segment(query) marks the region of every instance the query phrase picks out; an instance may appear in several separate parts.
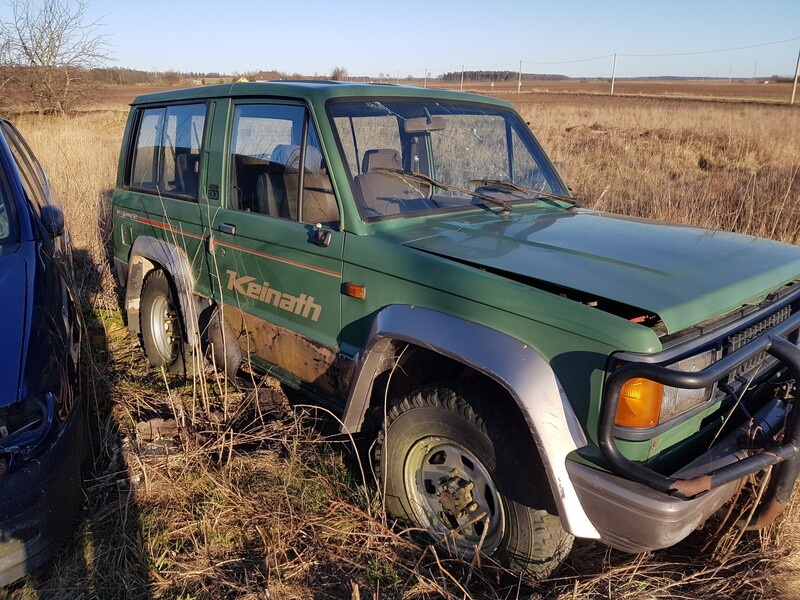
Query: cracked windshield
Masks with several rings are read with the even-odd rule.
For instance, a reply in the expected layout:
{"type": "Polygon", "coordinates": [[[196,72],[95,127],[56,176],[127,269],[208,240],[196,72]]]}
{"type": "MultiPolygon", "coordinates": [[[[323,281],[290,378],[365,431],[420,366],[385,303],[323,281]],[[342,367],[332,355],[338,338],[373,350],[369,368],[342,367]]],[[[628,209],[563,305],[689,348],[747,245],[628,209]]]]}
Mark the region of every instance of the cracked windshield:
{"type": "Polygon", "coordinates": [[[420,212],[459,210],[479,205],[490,208],[541,199],[541,195],[565,195],[565,190],[529,132],[513,114],[496,107],[459,104],[400,102],[346,102],[331,104],[329,113],[338,135],[340,148],[351,176],[354,191],[362,216],[369,221],[420,212]]]}

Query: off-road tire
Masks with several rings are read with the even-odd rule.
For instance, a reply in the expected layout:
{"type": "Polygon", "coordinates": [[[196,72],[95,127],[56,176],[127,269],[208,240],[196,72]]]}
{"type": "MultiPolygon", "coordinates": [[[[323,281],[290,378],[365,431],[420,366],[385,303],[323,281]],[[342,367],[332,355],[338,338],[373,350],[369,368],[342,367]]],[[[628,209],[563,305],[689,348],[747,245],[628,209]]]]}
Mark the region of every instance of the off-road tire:
{"type": "MultiPolygon", "coordinates": [[[[442,540],[442,546],[467,559],[474,558],[477,537],[482,538],[481,554],[489,556],[500,565],[532,579],[546,578],[565,559],[571,548],[573,537],[564,531],[552,505],[548,482],[530,435],[519,418],[513,418],[486,402],[476,390],[461,389],[454,385],[431,385],[423,388],[403,398],[389,408],[375,445],[375,470],[384,493],[389,517],[429,531],[431,539],[442,540]],[[470,521],[471,514],[456,522],[443,511],[440,518],[430,516],[441,504],[438,493],[433,491],[438,474],[425,479],[438,468],[450,469],[453,465],[465,479],[476,482],[472,499],[478,507],[473,514],[489,513],[482,531],[471,526],[462,530],[465,537],[455,543],[459,536],[452,534],[452,529],[470,521]]],[[[442,485],[446,477],[437,479],[442,485]]]]}
{"type": "Polygon", "coordinates": [[[165,272],[159,269],[149,273],[145,279],[140,302],[140,328],[142,345],[146,356],[151,364],[157,367],[164,367],[168,372],[179,375],[190,375],[192,362],[184,338],[184,327],[181,313],[173,286],[165,272]]]}

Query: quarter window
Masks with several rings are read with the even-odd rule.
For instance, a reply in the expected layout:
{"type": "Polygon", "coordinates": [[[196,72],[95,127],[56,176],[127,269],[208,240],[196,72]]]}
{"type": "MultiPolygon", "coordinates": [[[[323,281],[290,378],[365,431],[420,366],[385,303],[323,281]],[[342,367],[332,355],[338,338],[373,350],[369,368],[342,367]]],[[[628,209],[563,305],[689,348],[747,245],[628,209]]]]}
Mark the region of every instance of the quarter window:
{"type": "Polygon", "coordinates": [[[141,112],[133,149],[129,181],[131,187],[172,195],[196,199],[198,195],[201,148],[204,132],[206,109],[206,104],[180,105],[146,109],[141,112]]]}

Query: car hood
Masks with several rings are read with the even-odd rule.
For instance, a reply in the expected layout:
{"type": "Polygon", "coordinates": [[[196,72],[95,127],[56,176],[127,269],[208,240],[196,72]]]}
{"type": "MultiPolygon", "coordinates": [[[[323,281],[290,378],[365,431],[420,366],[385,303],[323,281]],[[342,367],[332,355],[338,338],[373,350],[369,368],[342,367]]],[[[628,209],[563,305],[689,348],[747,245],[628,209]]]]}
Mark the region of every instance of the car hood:
{"type": "Polygon", "coordinates": [[[23,257],[8,246],[0,246],[0,406],[8,405],[18,400],[19,380],[23,341],[26,324],[26,294],[27,284],[26,263],[23,257]]]}
{"type": "Polygon", "coordinates": [[[428,231],[408,232],[407,246],[485,268],[576,290],[632,306],[660,317],[669,334],[762,298],[769,292],[800,276],[800,248],[755,237],[591,211],[579,210],[514,215],[506,220],[487,214],[440,222],[428,231]]]}

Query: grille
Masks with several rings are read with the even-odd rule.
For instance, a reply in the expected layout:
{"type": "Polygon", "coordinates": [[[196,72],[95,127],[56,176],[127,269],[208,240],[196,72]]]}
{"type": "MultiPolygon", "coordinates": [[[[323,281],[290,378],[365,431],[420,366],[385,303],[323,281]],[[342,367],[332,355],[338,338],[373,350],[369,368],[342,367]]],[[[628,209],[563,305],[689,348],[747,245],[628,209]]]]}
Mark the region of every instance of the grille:
{"type": "MultiPolygon", "coordinates": [[[[792,312],[792,307],[789,304],[782,309],[772,314],[766,318],[726,338],[725,349],[725,354],[729,354],[739,349],[769,329],[788,319],[792,312]]],[[[761,365],[769,365],[774,361],[767,352],[761,352],[742,365],[735,371],[730,374],[729,381],[736,379],[750,373],[754,369],[761,365]]]]}

